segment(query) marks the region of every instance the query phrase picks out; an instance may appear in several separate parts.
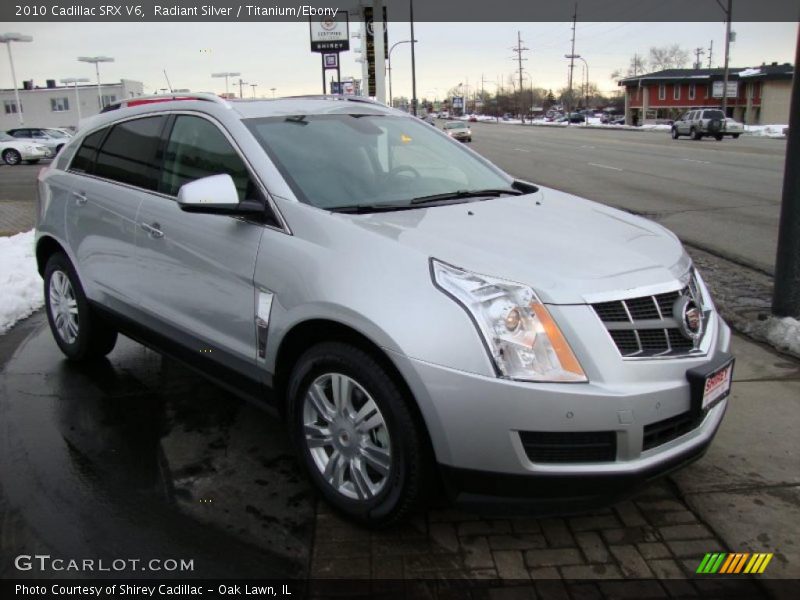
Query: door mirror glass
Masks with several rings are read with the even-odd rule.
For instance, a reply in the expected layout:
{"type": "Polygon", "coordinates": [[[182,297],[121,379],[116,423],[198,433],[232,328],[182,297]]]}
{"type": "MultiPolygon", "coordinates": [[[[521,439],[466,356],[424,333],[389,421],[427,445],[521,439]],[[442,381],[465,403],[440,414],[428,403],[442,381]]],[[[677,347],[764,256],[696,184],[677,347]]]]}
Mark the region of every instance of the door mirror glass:
{"type": "Polygon", "coordinates": [[[240,202],[238,193],[232,177],[227,174],[219,174],[201,178],[182,185],[178,191],[177,200],[179,205],[183,210],[191,212],[235,212],[240,202]]]}

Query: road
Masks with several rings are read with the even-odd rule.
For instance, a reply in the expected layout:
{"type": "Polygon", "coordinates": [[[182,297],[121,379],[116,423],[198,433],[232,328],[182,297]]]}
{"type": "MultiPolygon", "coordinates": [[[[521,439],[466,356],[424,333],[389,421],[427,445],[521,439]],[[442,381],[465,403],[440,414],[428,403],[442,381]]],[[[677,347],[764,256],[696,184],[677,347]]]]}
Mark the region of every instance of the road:
{"type": "Polygon", "coordinates": [[[685,242],[768,273],[773,273],[786,145],[784,140],[747,137],[718,141],[708,138],[698,142],[685,138],[675,141],[666,133],[552,127],[531,127],[473,122],[473,148],[514,176],[594,200],[651,218],[671,229],[685,242]]]}

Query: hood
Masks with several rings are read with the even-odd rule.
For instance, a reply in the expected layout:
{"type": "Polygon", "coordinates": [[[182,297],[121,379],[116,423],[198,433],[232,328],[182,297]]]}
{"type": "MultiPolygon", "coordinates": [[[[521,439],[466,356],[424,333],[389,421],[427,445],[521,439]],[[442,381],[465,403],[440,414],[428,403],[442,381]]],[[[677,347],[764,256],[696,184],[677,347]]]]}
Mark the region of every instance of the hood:
{"type": "Polygon", "coordinates": [[[691,266],[691,261],[676,237],[660,225],[639,217],[552,189],[541,188],[537,193],[419,209],[363,215],[342,215],[356,226],[393,240],[413,250],[467,270],[526,284],[533,288],[543,301],[556,304],[575,304],[592,302],[594,296],[627,291],[645,286],[669,283],[682,278],[691,266]]]}

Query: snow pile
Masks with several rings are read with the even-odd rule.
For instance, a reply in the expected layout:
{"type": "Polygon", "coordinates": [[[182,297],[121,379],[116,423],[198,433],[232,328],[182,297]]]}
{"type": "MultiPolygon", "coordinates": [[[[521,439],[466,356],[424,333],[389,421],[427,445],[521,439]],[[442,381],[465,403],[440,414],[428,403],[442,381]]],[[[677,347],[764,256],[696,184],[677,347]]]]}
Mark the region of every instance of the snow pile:
{"type": "Polygon", "coordinates": [[[771,344],[779,349],[789,352],[800,357],[800,321],[794,318],[790,317],[779,318],[775,317],[770,317],[764,324],[763,332],[767,340],[771,344]]]}
{"type": "Polygon", "coordinates": [[[38,273],[34,253],[34,232],[32,230],[9,237],[0,237],[0,334],[5,333],[16,321],[30,315],[44,304],[42,281],[38,273]]]}
{"type": "Polygon", "coordinates": [[[785,138],[784,130],[789,126],[785,124],[774,124],[772,125],[745,125],[745,132],[750,135],[774,138],[785,138]]]}
{"type": "Polygon", "coordinates": [[[739,72],[738,74],[739,78],[744,77],[756,76],[761,74],[761,68],[748,68],[739,72]]]}

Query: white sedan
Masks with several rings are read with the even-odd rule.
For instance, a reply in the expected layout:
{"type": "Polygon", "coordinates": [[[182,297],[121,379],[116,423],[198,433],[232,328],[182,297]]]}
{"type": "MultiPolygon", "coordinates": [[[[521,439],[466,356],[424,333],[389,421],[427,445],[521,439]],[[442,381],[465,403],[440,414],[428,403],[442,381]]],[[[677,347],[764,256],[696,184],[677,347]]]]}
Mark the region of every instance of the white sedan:
{"type": "Polygon", "coordinates": [[[23,161],[33,164],[37,163],[41,159],[49,157],[51,153],[50,149],[45,146],[26,140],[19,140],[4,133],[0,133],[0,157],[7,165],[17,165],[23,161]]]}

